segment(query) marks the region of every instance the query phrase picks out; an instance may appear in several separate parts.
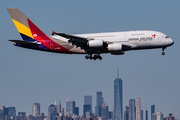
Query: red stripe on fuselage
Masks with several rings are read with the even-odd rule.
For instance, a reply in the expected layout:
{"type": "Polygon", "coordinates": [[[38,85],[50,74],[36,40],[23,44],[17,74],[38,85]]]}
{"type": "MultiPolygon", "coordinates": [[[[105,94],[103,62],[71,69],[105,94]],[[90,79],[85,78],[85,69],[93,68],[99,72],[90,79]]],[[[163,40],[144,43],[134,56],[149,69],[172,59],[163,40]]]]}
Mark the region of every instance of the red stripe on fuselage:
{"type": "Polygon", "coordinates": [[[73,52],[61,46],[52,40],[45,34],[32,22],[28,19],[28,23],[33,36],[36,41],[37,39],[37,41],[42,43],[44,45],[49,49],[53,51],[66,52],[73,52]],[[59,49],[55,49],[58,47],[59,47],[59,49]]]}

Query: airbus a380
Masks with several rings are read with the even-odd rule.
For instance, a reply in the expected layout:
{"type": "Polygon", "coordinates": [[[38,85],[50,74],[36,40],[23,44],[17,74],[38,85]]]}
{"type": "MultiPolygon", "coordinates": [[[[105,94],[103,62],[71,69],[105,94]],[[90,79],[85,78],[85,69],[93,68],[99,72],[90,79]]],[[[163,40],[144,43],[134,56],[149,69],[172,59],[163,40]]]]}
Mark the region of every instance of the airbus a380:
{"type": "Polygon", "coordinates": [[[8,40],[14,42],[15,47],[16,46],[33,49],[46,51],[59,53],[76,54],[88,54],[84,57],[87,59],[95,59],[93,60],[100,59],[101,61],[102,57],[101,58],[100,54],[105,53],[110,53],[113,55],[121,55],[125,53],[125,51],[134,50],[149,49],[162,48],[162,55],[165,55],[164,49],[174,44],[174,41],[166,35],[160,32],[154,31],[138,31],[116,32],[101,33],[85,34],[73,34],[73,35],[62,33],[57,33],[53,31],[52,32],[52,36],[47,35],[40,30],[37,26],[18,9],[16,8],[9,8],[7,9],[13,21],[23,40],[8,40]]]}

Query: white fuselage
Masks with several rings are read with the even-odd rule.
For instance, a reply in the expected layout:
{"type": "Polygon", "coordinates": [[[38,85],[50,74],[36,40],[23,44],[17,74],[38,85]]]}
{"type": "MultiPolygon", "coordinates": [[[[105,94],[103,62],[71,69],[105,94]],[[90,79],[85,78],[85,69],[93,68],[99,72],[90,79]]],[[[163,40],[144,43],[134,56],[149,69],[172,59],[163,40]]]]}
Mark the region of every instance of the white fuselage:
{"type": "MultiPolygon", "coordinates": [[[[173,40],[166,35],[160,32],[154,31],[127,31],[125,32],[111,32],[101,33],[83,34],[74,34],[74,36],[77,36],[89,39],[89,41],[94,40],[102,40],[108,44],[112,44],[119,43],[125,46],[129,46],[130,47],[121,51],[123,51],[139,49],[146,49],[161,48],[165,48],[172,45],[174,43],[173,40]]],[[[60,40],[68,42],[69,39],[64,38],[60,36],[51,36],[53,37],[60,40]]],[[[83,51],[81,50],[79,50],[80,53],[83,53],[83,51]]],[[[78,52],[78,50],[76,50],[77,54],[78,52]]]]}

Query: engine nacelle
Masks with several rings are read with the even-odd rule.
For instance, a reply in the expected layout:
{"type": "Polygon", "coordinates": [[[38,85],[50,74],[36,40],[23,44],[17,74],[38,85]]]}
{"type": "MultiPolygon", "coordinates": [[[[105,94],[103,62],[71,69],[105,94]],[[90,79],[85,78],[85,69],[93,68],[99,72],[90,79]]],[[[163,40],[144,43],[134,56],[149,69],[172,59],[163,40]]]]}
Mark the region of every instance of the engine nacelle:
{"type": "Polygon", "coordinates": [[[103,47],[103,40],[90,40],[88,43],[90,48],[91,47],[98,48],[103,47]]]}
{"type": "Polygon", "coordinates": [[[112,44],[108,44],[108,51],[121,51],[122,49],[122,44],[120,43],[114,43],[112,44]]]}

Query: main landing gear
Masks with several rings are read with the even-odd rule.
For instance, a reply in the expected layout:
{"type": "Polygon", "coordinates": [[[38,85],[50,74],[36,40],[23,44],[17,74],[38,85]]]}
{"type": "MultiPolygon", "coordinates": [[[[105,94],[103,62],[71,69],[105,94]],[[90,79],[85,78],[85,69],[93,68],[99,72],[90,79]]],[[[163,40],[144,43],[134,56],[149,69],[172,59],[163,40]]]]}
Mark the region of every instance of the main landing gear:
{"type": "Polygon", "coordinates": [[[88,55],[86,55],[85,58],[88,59],[93,60],[91,59],[96,60],[97,59],[102,60],[102,58],[99,54],[97,55],[92,56],[92,54],[88,55]]]}
{"type": "Polygon", "coordinates": [[[165,48],[162,48],[162,55],[165,55],[165,51],[164,53],[165,48]]]}

